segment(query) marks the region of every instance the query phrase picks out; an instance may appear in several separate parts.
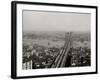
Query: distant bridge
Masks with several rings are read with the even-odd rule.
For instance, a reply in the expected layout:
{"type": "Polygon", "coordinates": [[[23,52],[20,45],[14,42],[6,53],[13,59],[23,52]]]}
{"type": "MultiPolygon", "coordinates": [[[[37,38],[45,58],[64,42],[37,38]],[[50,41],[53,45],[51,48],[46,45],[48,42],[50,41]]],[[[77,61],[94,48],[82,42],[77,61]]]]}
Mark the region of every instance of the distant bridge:
{"type": "Polygon", "coordinates": [[[65,67],[69,67],[71,64],[71,53],[69,53],[69,51],[72,45],[72,35],[71,37],[72,33],[71,32],[67,33],[65,35],[65,43],[63,49],[62,48],[60,52],[55,59],[50,67],[53,68],[65,67]]]}

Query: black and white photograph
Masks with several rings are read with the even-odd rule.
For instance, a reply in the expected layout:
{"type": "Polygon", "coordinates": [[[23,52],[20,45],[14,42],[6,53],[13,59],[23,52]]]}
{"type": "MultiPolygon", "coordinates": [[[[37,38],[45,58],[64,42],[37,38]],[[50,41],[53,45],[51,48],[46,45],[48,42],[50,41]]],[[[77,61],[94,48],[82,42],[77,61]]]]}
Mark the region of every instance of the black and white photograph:
{"type": "Polygon", "coordinates": [[[12,58],[12,63],[12,67],[11,74],[13,79],[24,78],[46,77],[57,76],[79,75],[86,74],[96,74],[97,72],[97,6],[79,5],[59,4],[50,3],[22,2],[13,1],[12,4],[12,58]]]}
{"type": "Polygon", "coordinates": [[[58,12],[54,12],[36,11],[31,11],[23,10],[23,49],[22,60],[23,58],[23,69],[27,70],[28,69],[36,69],[47,68],[51,68],[74,67],[91,66],[91,34],[90,30],[91,28],[91,24],[90,19],[91,21],[91,15],[87,13],[73,13],[67,12],[69,13],[58,12]]]}

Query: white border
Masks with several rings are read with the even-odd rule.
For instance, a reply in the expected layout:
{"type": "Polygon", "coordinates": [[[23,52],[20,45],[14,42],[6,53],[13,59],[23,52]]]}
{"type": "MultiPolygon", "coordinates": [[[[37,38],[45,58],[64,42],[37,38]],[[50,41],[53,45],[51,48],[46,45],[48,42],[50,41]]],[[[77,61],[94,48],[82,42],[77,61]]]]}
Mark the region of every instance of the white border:
{"type": "Polygon", "coordinates": [[[96,50],[95,41],[96,43],[95,38],[96,25],[95,20],[96,22],[95,18],[96,19],[95,17],[96,11],[95,9],[87,8],[82,8],[68,7],[64,7],[52,6],[36,5],[31,5],[21,4],[17,4],[17,75],[18,77],[23,76],[34,76],[43,75],[58,74],[62,74],[67,73],[65,74],[72,73],[76,73],[91,72],[95,72],[96,67],[95,63],[96,61],[95,57],[96,59],[95,55],[96,57],[95,48],[96,50]],[[91,33],[92,31],[91,36],[91,66],[89,67],[82,67],[66,68],[61,68],[57,69],[59,68],[53,69],[39,69],[35,70],[37,69],[33,70],[22,70],[22,11],[23,9],[30,10],[42,10],[51,11],[55,11],[70,12],[74,12],[87,13],[91,13],[91,33]]]}

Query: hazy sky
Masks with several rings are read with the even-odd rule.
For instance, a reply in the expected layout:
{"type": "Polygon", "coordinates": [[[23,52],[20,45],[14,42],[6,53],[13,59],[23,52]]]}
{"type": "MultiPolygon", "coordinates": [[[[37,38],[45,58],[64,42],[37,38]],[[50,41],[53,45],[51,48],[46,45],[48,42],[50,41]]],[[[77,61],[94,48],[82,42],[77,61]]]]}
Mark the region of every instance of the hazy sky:
{"type": "Polygon", "coordinates": [[[90,24],[91,20],[90,22],[91,19],[91,15],[89,14],[85,14],[73,13],[69,13],[65,12],[67,13],[52,12],[35,11],[23,11],[23,31],[88,31],[90,30],[91,22],[90,24]]]}

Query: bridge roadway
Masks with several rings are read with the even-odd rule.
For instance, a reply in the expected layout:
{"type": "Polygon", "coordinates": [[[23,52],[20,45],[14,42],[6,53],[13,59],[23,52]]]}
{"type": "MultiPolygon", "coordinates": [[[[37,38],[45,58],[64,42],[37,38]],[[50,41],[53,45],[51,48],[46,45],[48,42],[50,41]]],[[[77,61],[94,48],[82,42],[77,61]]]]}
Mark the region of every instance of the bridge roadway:
{"type": "Polygon", "coordinates": [[[67,63],[68,67],[69,65],[69,63],[68,65],[66,60],[69,60],[67,59],[69,54],[68,52],[71,46],[71,41],[72,43],[71,38],[71,34],[73,33],[69,32],[71,33],[66,33],[65,36],[65,43],[63,49],[62,48],[53,62],[51,66],[51,68],[54,68],[65,67],[67,63]]]}

